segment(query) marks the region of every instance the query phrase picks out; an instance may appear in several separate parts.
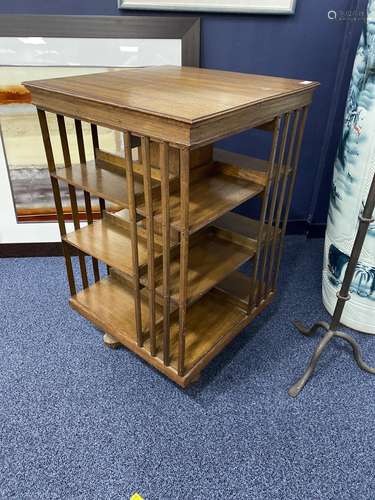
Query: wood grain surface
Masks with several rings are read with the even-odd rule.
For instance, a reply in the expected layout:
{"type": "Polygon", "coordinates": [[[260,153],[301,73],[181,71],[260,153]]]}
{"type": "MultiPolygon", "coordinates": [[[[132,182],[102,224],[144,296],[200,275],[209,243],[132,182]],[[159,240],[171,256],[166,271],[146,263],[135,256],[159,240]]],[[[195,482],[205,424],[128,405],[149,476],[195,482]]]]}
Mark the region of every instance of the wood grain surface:
{"type": "Polygon", "coordinates": [[[173,119],[191,124],[214,116],[221,115],[236,109],[248,107],[258,103],[270,101],[276,97],[309,92],[319,84],[315,83],[283,78],[237,73],[199,68],[165,66],[137,69],[132,68],[112,73],[102,73],[27,82],[23,83],[32,93],[38,89],[47,91],[52,95],[69,96],[110,106],[173,119]],[[171,96],[173,96],[173,106],[171,106],[171,96]]]}

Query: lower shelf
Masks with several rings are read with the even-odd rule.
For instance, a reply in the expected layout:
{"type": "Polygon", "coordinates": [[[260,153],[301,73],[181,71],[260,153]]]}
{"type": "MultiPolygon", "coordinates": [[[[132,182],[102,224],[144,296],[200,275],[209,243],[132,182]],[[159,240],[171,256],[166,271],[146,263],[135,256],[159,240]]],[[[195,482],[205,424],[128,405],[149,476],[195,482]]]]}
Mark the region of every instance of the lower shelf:
{"type": "MultiPolygon", "coordinates": [[[[232,334],[238,326],[243,324],[247,316],[246,310],[227,295],[219,290],[213,289],[200,300],[193,305],[188,311],[187,318],[187,325],[185,345],[185,368],[188,373],[191,370],[210,353],[219,342],[232,334]]],[[[171,366],[177,370],[178,358],[179,319],[177,310],[171,317],[170,332],[170,342],[171,366]]],[[[162,359],[161,345],[162,325],[160,323],[158,339],[159,339],[157,356],[162,359]]],[[[145,347],[148,347],[147,342],[145,347]]]]}
{"type": "Polygon", "coordinates": [[[132,289],[123,281],[110,275],[69,299],[71,306],[99,328],[116,338],[127,347],[181,386],[186,387],[201,371],[250,321],[254,316],[249,316],[245,305],[231,296],[217,289],[212,290],[188,309],[185,354],[185,372],[183,376],[179,376],[177,372],[179,327],[178,322],[178,312],[173,313],[170,319],[170,353],[171,357],[169,366],[163,365],[162,340],[163,321],[161,307],[157,306],[156,314],[157,332],[157,356],[151,356],[149,350],[149,340],[147,335],[148,317],[148,306],[146,288],[141,292],[142,302],[142,322],[146,337],[144,347],[139,347],[136,342],[136,336],[134,320],[134,305],[132,289]]]}
{"type": "MultiPolygon", "coordinates": [[[[112,275],[110,275],[78,293],[70,299],[70,305],[81,314],[100,328],[110,333],[114,330],[119,341],[123,342],[129,339],[136,340],[136,333],[134,307],[134,296],[132,287],[126,283],[126,281],[112,275]]],[[[148,296],[144,288],[141,292],[142,326],[143,331],[147,332],[149,319],[148,296]]],[[[162,320],[162,308],[156,304],[156,325],[162,320]]]]}
{"type": "Polygon", "coordinates": [[[248,306],[250,289],[251,290],[253,289],[251,280],[248,276],[243,273],[239,271],[234,271],[231,275],[224,279],[217,287],[220,290],[234,297],[247,307],[248,306]]]}

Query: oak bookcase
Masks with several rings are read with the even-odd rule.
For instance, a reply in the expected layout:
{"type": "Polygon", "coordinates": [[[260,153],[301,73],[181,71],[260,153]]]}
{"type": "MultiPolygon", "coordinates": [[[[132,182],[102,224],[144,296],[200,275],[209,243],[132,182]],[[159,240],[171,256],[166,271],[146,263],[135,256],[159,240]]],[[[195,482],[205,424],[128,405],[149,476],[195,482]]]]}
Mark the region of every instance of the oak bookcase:
{"type": "Polygon", "coordinates": [[[183,387],[196,380],[205,366],[270,303],[275,293],[283,240],[294,186],[307,112],[318,83],[255,75],[250,75],[194,68],[155,67],[73,77],[26,82],[38,112],[56,206],[71,296],[69,304],[103,331],[108,342],[119,342],[183,387]],[[215,141],[252,128],[259,128],[269,135],[270,152],[267,159],[242,158],[239,165],[225,152],[214,154],[212,145],[215,141]],[[123,155],[100,150],[98,125],[120,131],[123,138],[123,155]],[[56,114],[65,166],[56,166],[45,112],[56,114]],[[68,183],[75,231],[67,235],[58,182],[68,183]],[[260,197],[261,207],[259,221],[233,213],[233,209],[254,197],[260,197]],[[80,164],[72,164],[65,117],[74,118],[80,164]],[[90,122],[95,160],[87,162],[81,122],[90,122]],[[71,258],[73,248],[78,252],[82,283],[81,290],[76,285],[71,258]],[[86,226],[81,227],[76,189],[84,190],[86,226]],[[91,205],[91,195],[100,199],[101,219],[94,221],[91,205]],[[251,260],[251,271],[249,277],[237,269],[251,260]],[[93,283],[89,280],[87,255],[92,257],[93,283]],[[107,264],[106,276],[101,276],[98,261],[107,264]],[[115,203],[116,211],[106,211],[106,202],[115,203]]]}

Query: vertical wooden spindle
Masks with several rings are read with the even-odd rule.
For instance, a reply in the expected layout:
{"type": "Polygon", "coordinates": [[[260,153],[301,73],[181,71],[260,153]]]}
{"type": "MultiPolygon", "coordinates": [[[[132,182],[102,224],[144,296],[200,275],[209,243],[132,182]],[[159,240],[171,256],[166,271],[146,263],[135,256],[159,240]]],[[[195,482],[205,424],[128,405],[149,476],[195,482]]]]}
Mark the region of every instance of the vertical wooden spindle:
{"type": "Polygon", "coordinates": [[[189,240],[189,178],[190,152],[187,148],[180,149],[180,241],[180,272],[179,295],[179,341],[178,364],[178,374],[183,377],[185,370],[185,344],[187,312],[188,274],[189,240]]]}
{"type": "Polygon", "coordinates": [[[170,216],[169,193],[169,147],[168,143],[160,143],[160,163],[161,185],[162,219],[162,232],[163,254],[163,360],[165,365],[169,367],[170,361],[170,216]]]}
{"type": "Polygon", "coordinates": [[[260,283],[258,283],[258,276],[261,260],[263,247],[265,243],[264,231],[265,227],[265,222],[269,198],[274,172],[274,168],[276,160],[277,147],[279,138],[281,118],[277,117],[274,127],[271,150],[269,160],[266,186],[262,198],[262,205],[259,223],[257,241],[256,257],[251,281],[251,288],[249,292],[249,296],[248,311],[250,312],[257,305],[259,292],[260,283]]]}
{"type": "MultiPolygon", "coordinates": [[[[96,160],[97,156],[97,151],[99,148],[99,138],[97,125],[93,123],[90,124],[91,129],[92,143],[93,147],[94,157],[96,160]]],[[[106,210],[106,203],[104,199],[100,197],[98,198],[99,202],[99,206],[100,210],[101,218],[103,218],[105,210],[106,210]]],[[[110,272],[110,268],[108,265],[106,267],[108,275],[110,272]]]]}
{"type": "MultiPolygon", "coordinates": [[[[64,116],[60,115],[57,115],[58,124],[61,143],[63,154],[64,159],[65,167],[68,168],[72,166],[66,129],[65,123],[64,116]]],[[[69,190],[71,205],[73,221],[75,230],[80,230],[80,225],[79,214],[77,200],[75,187],[69,184],[68,186],[69,190]]],[[[82,284],[83,288],[88,288],[88,282],[85,258],[84,254],[79,250],[79,262],[81,273],[82,280],[82,284]]]]}
{"type": "Polygon", "coordinates": [[[97,153],[97,149],[99,149],[99,139],[98,134],[97,125],[93,123],[90,124],[92,140],[94,154],[94,158],[96,158],[97,153]]]}
{"type": "Polygon", "coordinates": [[[303,108],[302,118],[298,134],[298,136],[294,155],[294,159],[292,163],[292,171],[290,183],[289,188],[288,197],[284,214],[284,218],[281,231],[280,238],[280,244],[279,253],[277,259],[276,268],[273,283],[272,289],[275,289],[278,277],[282,255],[282,243],[285,235],[289,212],[291,204],[294,188],[300,155],[304,131],[308,113],[309,106],[303,108]]]}
{"type": "MultiPolygon", "coordinates": [[[[75,126],[77,142],[79,154],[80,162],[82,164],[86,164],[86,157],[84,143],[82,125],[81,121],[75,118],[75,126]]],[[[92,211],[91,196],[88,191],[84,190],[84,196],[86,215],[88,225],[93,224],[93,218],[92,211]]],[[[95,282],[98,282],[100,279],[100,275],[99,271],[98,260],[94,257],[92,257],[93,270],[95,282]]]]}
{"type": "MultiPolygon", "coordinates": [[[[87,218],[87,222],[89,225],[94,223],[93,218],[91,199],[90,193],[86,191],[84,191],[84,195],[85,207],[87,218]]],[[[98,282],[100,279],[100,273],[99,269],[98,260],[94,257],[92,257],[92,261],[94,277],[95,282],[98,282]]]]}
{"type": "Polygon", "coordinates": [[[147,271],[148,275],[149,312],[150,351],[152,356],[156,355],[155,309],[155,278],[154,245],[154,226],[153,211],[152,188],[151,174],[150,153],[150,141],[148,137],[142,137],[141,140],[142,162],[143,166],[144,192],[145,199],[146,219],[148,262],[148,267],[147,271]]]}
{"type": "MultiPolygon", "coordinates": [[[[62,238],[66,235],[66,230],[58,180],[51,175],[56,172],[56,167],[51,143],[48,125],[45,111],[38,108],[37,110],[43,141],[47,161],[55,204],[60,234],[62,238]]],[[[70,292],[72,296],[76,294],[76,288],[69,246],[62,240],[62,246],[66,267],[70,292]]]]}
{"type": "Polygon", "coordinates": [[[128,195],[129,215],[130,228],[132,252],[133,282],[134,301],[135,309],[135,319],[137,343],[139,347],[143,347],[143,341],[141,307],[140,295],[139,274],[138,244],[137,223],[136,208],[134,188],[134,178],[132,154],[131,141],[131,135],[127,130],[124,134],[125,158],[126,175],[127,191],[128,195]]]}
{"type": "Polygon", "coordinates": [[[279,187],[284,161],[285,152],[291,116],[288,112],[284,118],[282,136],[275,175],[273,177],[273,186],[271,203],[268,215],[268,221],[266,235],[264,245],[263,263],[261,277],[261,291],[260,295],[262,300],[265,298],[265,294],[267,287],[266,271],[270,264],[268,259],[270,247],[272,242],[272,236],[274,233],[273,226],[276,204],[279,191],[279,187]]]}
{"type": "Polygon", "coordinates": [[[83,135],[82,124],[80,120],[76,119],[74,120],[75,126],[76,136],[79,155],[80,163],[82,164],[86,164],[86,157],[85,152],[83,135]]]}
{"type": "Polygon", "coordinates": [[[138,154],[138,160],[141,164],[143,160],[142,159],[142,146],[138,146],[137,148],[138,154]]]}
{"type": "MultiPolygon", "coordinates": [[[[92,143],[93,145],[94,157],[96,160],[97,154],[97,149],[99,149],[99,139],[97,125],[92,123],[90,124],[91,128],[92,143]]],[[[103,217],[103,212],[105,211],[106,207],[105,201],[103,198],[99,198],[99,205],[100,207],[101,217],[103,217]]]]}
{"type": "Polygon", "coordinates": [[[293,155],[294,147],[300,112],[296,111],[294,115],[293,124],[288,149],[288,154],[283,175],[281,191],[274,225],[273,232],[273,242],[271,254],[267,287],[267,294],[272,290],[272,280],[274,273],[274,266],[277,247],[278,249],[281,243],[279,235],[281,217],[284,205],[286,190],[288,182],[293,155]]]}
{"type": "MultiPolygon", "coordinates": [[[[72,212],[74,227],[76,231],[80,229],[79,213],[78,208],[76,193],[75,187],[69,184],[68,184],[72,212]]],[[[82,252],[78,250],[79,254],[79,262],[81,273],[82,280],[82,284],[83,288],[87,288],[89,286],[88,281],[86,265],[85,260],[85,256],[82,252]]]]}

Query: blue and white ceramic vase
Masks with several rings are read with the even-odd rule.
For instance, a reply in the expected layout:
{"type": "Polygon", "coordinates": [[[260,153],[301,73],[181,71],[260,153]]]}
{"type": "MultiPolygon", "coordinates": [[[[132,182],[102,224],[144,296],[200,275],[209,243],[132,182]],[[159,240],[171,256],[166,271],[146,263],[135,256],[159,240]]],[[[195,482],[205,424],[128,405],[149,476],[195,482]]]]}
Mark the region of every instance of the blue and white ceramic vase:
{"type": "MultiPolygon", "coordinates": [[[[354,64],[352,78],[348,94],[343,131],[334,166],[334,173],[325,242],[325,249],[323,275],[323,300],[328,311],[332,314],[337,300],[336,293],[340,289],[359,224],[358,217],[363,209],[375,170],[375,0],[370,0],[368,6],[368,20],[360,40],[354,64]]],[[[342,319],[343,324],[359,331],[375,334],[375,222],[369,229],[351,287],[351,300],[346,303],[342,319]]]]}

